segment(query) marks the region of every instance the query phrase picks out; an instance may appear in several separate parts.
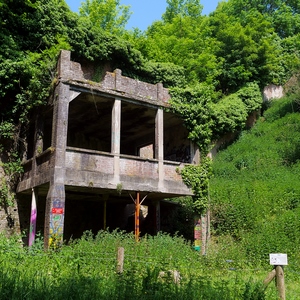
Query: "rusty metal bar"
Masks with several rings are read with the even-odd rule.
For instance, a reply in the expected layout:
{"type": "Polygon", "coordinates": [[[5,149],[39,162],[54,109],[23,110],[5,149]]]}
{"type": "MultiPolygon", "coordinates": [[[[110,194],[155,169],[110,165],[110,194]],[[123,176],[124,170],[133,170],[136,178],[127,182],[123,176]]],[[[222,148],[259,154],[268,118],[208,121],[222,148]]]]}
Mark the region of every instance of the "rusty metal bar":
{"type": "Polygon", "coordinates": [[[140,193],[138,192],[136,193],[135,210],[135,240],[137,241],[139,240],[140,230],[139,225],[140,227],[140,193]]]}

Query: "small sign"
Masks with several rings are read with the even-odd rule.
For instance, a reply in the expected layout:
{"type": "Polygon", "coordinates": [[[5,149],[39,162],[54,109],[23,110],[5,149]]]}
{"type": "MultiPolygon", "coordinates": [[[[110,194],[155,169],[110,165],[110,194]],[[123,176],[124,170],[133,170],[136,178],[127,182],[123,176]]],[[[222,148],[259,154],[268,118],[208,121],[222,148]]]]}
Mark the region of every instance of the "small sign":
{"type": "Polygon", "coordinates": [[[277,253],[272,253],[274,254],[269,254],[270,258],[270,265],[282,265],[280,266],[288,265],[287,256],[287,254],[277,253]]]}

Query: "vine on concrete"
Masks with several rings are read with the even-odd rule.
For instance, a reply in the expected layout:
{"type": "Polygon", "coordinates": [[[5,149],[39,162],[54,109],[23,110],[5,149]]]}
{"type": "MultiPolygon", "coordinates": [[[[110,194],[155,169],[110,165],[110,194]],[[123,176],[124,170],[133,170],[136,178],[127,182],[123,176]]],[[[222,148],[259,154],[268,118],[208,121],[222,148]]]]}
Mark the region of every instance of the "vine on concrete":
{"type": "Polygon", "coordinates": [[[194,191],[194,200],[193,204],[195,212],[200,214],[206,209],[208,202],[208,183],[212,172],[210,161],[206,156],[212,143],[227,132],[236,132],[242,130],[245,126],[248,115],[252,112],[259,109],[262,104],[262,99],[259,87],[256,83],[249,83],[235,93],[225,97],[221,97],[212,87],[206,84],[199,84],[193,87],[179,88],[178,87],[170,89],[171,97],[171,110],[181,116],[189,133],[188,138],[198,145],[201,152],[202,160],[199,166],[193,165],[187,165],[181,172],[184,183],[194,191]]]}
{"type": "Polygon", "coordinates": [[[199,165],[187,165],[182,169],[180,173],[182,177],[184,183],[190,188],[191,188],[194,194],[193,199],[193,208],[195,212],[200,215],[206,210],[208,206],[209,192],[209,180],[212,174],[211,160],[209,157],[205,157],[199,165]]]}

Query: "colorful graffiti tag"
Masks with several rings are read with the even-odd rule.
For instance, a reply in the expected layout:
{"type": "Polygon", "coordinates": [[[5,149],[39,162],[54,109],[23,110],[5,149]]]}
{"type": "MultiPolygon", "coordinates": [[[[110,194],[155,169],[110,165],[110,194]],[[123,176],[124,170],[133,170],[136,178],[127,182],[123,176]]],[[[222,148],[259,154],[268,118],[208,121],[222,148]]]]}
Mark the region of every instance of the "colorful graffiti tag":
{"type": "Polygon", "coordinates": [[[32,194],[31,212],[30,222],[29,235],[29,239],[28,243],[29,247],[33,245],[35,239],[36,231],[37,212],[37,210],[36,198],[34,190],[33,189],[32,194]]]}
{"type": "Polygon", "coordinates": [[[195,221],[194,234],[194,249],[198,251],[200,251],[201,247],[201,221],[202,220],[198,219],[195,221]]]}
{"type": "Polygon", "coordinates": [[[49,247],[55,249],[61,246],[61,245],[63,241],[63,236],[64,216],[64,211],[65,203],[59,199],[55,199],[52,204],[52,206],[50,218],[50,226],[49,247]]]}

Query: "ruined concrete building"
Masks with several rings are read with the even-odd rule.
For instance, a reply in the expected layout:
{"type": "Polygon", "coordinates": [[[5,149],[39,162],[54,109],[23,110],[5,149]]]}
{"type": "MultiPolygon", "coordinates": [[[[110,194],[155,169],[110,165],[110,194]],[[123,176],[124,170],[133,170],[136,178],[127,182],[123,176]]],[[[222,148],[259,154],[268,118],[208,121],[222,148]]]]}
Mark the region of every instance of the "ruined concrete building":
{"type": "Polygon", "coordinates": [[[192,191],[184,184],[178,171],[187,163],[199,163],[199,152],[187,138],[188,133],[179,117],[165,110],[168,106],[169,94],[162,84],[150,84],[122,76],[121,70],[105,73],[97,83],[94,79],[96,72],[82,64],[71,61],[71,52],[61,51],[57,69],[58,75],[53,96],[47,107],[41,109],[33,122],[28,141],[28,153],[23,163],[24,173],[17,187],[17,196],[22,207],[21,222],[22,229],[27,229],[29,244],[33,241],[36,230],[44,232],[45,247],[65,239],[77,238],[86,230],[96,231],[107,228],[135,229],[137,235],[144,230],[149,233],[155,233],[161,229],[161,216],[168,211],[168,203],[162,200],[174,197],[192,195],[192,191]],[[148,208],[147,212],[140,215],[140,204],[148,208]],[[128,213],[133,203],[134,210],[128,213]],[[135,211],[135,219],[130,217],[135,211]]]}

